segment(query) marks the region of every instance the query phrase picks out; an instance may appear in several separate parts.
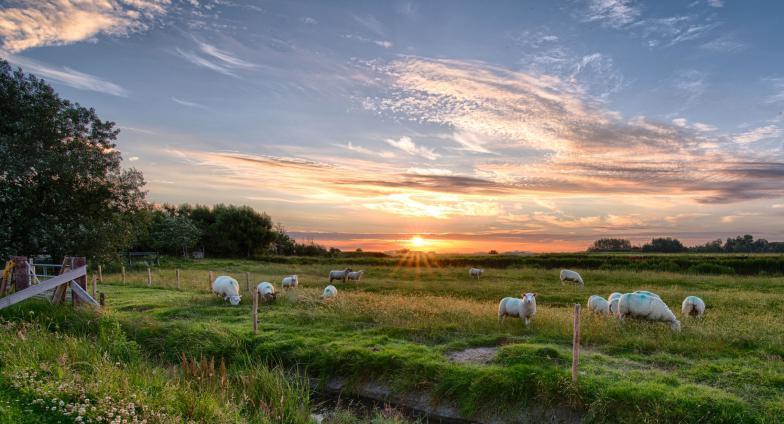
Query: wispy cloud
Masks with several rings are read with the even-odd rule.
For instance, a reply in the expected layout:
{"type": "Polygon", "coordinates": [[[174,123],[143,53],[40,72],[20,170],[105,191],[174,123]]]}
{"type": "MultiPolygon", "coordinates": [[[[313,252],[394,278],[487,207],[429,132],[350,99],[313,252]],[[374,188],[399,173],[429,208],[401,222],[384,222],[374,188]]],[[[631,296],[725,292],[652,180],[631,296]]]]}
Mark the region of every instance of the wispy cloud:
{"type": "Polygon", "coordinates": [[[585,8],[583,12],[582,19],[587,22],[599,21],[603,26],[618,28],[625,26],[632,23],[641,15],[641,8],[631,0],[587,0],[585,3],[585,8]]]}
{"type": "Polygon", "coordinates": [[[725,53],[729,53],[739,51],[745,49],[746,45],[743,43],[730,36],[721,36],[705,43],[700,46],[703,49],[711,51],[725,53]]]}
{"type": "Polygon", "coordinates": [[[430,160],[436,160],[441,156],[432,149],[421,146],[417,146],[410,137],[404,136],[397,140],[391,139],[384,140],[390,145],[412,156],[418,156],[430,160]]]}
{"type": "Polygon", "coordinates": [[[240,78],[236,71],[243,70],[249,70],[257,67],[257,65],[244,60],[226,51],[204,42],[196,40],[198,46],[202,53],[206,54],[208,57],[201,56],[191,51],[186,51],[176,47],[176,51],[181,57],[194,64],[220,73],[231,77],[240,78]]]}
{"type": "Polygon", "coordinates": [[[55,68],[49,65],[19,56],[9,56],[8,61],[21,67],[26,71],[47,79],[55,81],[77,89],[98,92],[115,96],[124,97],[128,96],[128,91],[122,87],[116,84],[93,75],[77,71],[67,67],[55,68]]]}
{"type": "Polygon", "coordinates": [[[40,46],[70,44],[92,38],[99,34],[114,36],[126,36],[132,33],[147,30],[155,19],[166,14],[170,0],[15,0],[0,9],[0,36],[3,40],[3,49],[13,53],[40,46]]]}
{"type": "Polygon", "coordinates": [[[371,43],[379,46],[385,48],[390,48],[395,45],[390,41],[384,40],[376,40],[365,37],[360,35],[354,34],[346,34],[341,36],[344,38],[349,39],[366,43],[371,43]]]}
{"type": "Polygon", "coordinates": [[[371,15],[362,15],[350,14],[351,18],[356,22],[360,24],[363,28],[375,34],[383,37],[385,33],[384,26],[378,19],[371,15]]]}
{"type": "Polygon", "coordinates": [[[707,0],[707,4],[712,7],[717,8],[722,8],[724,5],[724,1],[722,0],[707,0]]]}
{"type": "Polygon", "coordinates": [[[366,155],[383,157],[384,158],[391,158],[395,157],[395,153],[388,151],[375,151],[362,146],[356,145],[349,141],[345,144],[334,144],[334,146],[342,148],[351,151],[359,153],[366,155]]]}
{"type": "Polygon", "coordinates": [[[768,125],[760,127],[735,135],[733,138],[735,142],[744,144],[756,142],[761,140],[773,138],[781,136],[784,132],[780,128],[775,125],[768,125]]]}
{"type": "Polygon", "coordinates": [[[171,100],[176,103],[184,106],[194,108],[206,110],[209,110],[210,108],[204,105],[194,102],[179,99],[175,97],[171,97],[171,100]]]}

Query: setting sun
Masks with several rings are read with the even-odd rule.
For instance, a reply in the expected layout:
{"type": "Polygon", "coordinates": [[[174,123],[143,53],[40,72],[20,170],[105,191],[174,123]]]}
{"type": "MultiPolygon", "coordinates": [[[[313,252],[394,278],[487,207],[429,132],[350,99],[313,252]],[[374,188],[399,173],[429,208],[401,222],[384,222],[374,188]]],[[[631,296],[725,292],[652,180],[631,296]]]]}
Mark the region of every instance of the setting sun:
{"type": "Polygon", "coordinates": [[[428,241],[419,236],[414,236],[409,240],[409,244],[414,247],[424,247],[428,245],[428,241]]]}

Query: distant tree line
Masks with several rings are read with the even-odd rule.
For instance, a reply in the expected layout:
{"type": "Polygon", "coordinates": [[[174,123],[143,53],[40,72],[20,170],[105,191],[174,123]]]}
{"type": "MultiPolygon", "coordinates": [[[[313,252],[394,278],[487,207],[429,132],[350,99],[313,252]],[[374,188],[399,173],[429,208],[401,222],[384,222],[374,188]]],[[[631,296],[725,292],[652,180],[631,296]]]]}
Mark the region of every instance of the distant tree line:
{"type": "Polygon", "coordinates": [[[687,247],[679,240],[675,238],[655,238],[641,246],[633,246],[629,240],[617,238],[603,238],[595,241],[588,251],[593,252],[631,252],[672,253],[690,252],[701,253],[784,253],[784,242],[770,242],[764,239],[755,239],[749,234],[732,238],[727,238],[725,242],[719,239],[700,245],[687,247]]]}

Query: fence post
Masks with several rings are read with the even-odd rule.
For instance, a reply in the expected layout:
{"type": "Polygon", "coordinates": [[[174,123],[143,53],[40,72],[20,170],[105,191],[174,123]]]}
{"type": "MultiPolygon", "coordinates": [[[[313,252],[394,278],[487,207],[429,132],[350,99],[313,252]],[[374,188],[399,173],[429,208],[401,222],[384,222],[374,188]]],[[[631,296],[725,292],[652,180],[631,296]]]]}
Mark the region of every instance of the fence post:
{"type": "Polygon", "coordinates": [[[249,292],[250,292],[250,273],[248,272],[245,273],[246,281],[246,291],[249,292]]]}
{"type": "Polygon", "coordinates": [[[573,338],[572,359],[572,380],[575,385],[578,381],[579,367],[580,339],[580,318],[581,304],[575,304],[574,307],[573,338]]]}
{"type": "Polygon", "coordinates": [[[175,274],[176,272],[176,287],[179,291],[180,287],[180,271],[177,267],[175,274]]]}
{"type": "Polygon", "coordinates": [[[97,294],[97,288],[96,290],[98,275],[94,274],[93,276],[92,283],[92,295],[93,299],[95,299],[97,294]]]}
{"type": "MultiPolygon", "coordinates": [[[[76,269],[82,266],[86,266],[87,262],[85,257],[70,257],[69,260],[70,262],[69,267],[71,270],[76,269]]],[[[76,283],[86,291],[87,291],[87,274],[85,271],[85,275],[76,279],[76,283]]],[[[77,294],[72,291],[72,301],[75,306],[81,304],[81,300],[79,298],[77,294]]],[[[62,286],[65,287],[65,285],[62,286]]]]}
{"type": "Polygon", "coordinates": [[[211,291],[212,289],[213,277],[213,273],[214,272],[210,271],[208,273],[208,290],[211,291]]]}
{"type": "Polygon", "coordinates": [[[152,277],[151,270],[148,266],[147,270],[148,272],[148,287],[151,287],[152,283],[152,277]]]}
{"type": "Polygon", "coordinates": [[[14,287],[17,292],[29,287],[31,282],[30,273],[30,265],[26,256],[15,256],[11,258],[14,260],[14,266],[12,271],[14,287]]]}
{"type": "Polygon", "coordinates": [[[257,333],[258,319],[258,291],[254,289],[253,296],[253,307],[252,312],[253,330],[254,334],[257,333]]]}
{"type": "Polygon", "coordinates": [[[101,307],[104,307],[105,305],[105,294],[102,292],[100,292],[99,297],[99,303],[101,307]]]}
{"type": "Polygon", "coordinates": [[[98,282],[101,284],[103,284],[102,271],[102,266],[100,265],[98,265],[98,282]]]}
{"type": "Polygon", "coordinates": [[[125,285],[126,283],[126,272],[124,264],[122,267],[122,284],[125,285]]]}

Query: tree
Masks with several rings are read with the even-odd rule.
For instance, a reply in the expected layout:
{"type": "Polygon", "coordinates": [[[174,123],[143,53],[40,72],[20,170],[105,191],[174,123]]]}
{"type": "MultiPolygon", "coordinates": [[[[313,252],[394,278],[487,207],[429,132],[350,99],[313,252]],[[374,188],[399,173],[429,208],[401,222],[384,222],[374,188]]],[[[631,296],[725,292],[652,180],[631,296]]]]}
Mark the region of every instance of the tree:
{"type": "Polygon", "coordinates": [[[676,253],[685,251],[686,250],[682,243],[677,239],[668,237],[666,238],[653,238],[650,243],[646,243],[646,244],[642,246],[642,251],[645,252],[676,253]]]}
{"type": "Polygon", "coordinates": [[[4,256],[13,253],[47,253],[59,258],[65,254],[107,257],[126,247],[133,238],[138,227],[139,212],[146,208],[143,175],[134,169],[122,170],[121,155],[114,142],[119,132],[114,123],[100,120],[95,111],[60,98],[45,81],[11,68],[6,61],[0,60],[0,171],[0,251],[4,256]]]}
{"type": "Polygon", "coordinates": [[[497,255],[498,253],[498,251],[493,249],[494,250],[490,250],[489,253],[491,255],[497,255]]]}
{"type": "Polygon", "coordinates": [[[150,234],[150,244],[156,250],[168,253],[175,253],[188,257],[188,251],[195,246],[201,236],[201,232],[197,226],[186,216],[164,212],[159,215],[152,224],[150,234]]]}
{"type": "Polygon", "coordinates": [[[595,240],[593,244],[588,250],[594,252],[607,252],[628,251],[632,251],[632,246],[630,241],[625,239],[611,238],[601,238],[603,239],[595,240]]]}

